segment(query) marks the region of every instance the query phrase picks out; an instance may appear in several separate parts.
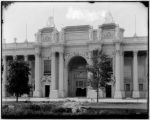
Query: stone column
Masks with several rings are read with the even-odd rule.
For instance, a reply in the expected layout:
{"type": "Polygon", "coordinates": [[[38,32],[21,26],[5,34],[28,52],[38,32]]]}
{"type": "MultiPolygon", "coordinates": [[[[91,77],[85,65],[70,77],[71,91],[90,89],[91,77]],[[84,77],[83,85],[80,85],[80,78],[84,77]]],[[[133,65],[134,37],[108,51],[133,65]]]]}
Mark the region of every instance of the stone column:
{"type": "Polygon", "coordinates": [[[6,56],[3,56],[3,74],[2,78],[3,76],[2,81],[2,97],[5,98],[6,96],[6,66],[7,68],[6,60],[6,56]]]}
{"type": "Polygon", "coordinates": [[[120,59],[121,63],[120,65],[121,77],[121,87],[122,97],[125,97],[124,84],[124,51],[122,51],[120,55],[121,61],[120,59]]]}
{"type": "Polygon", "coordinates": [[[52,59],[51,63],[52,61],[51,70],[52,74],[50,75],[52,76],[51,79],[52,77],[51,86],[52,90],[55,90],[56,88],[56,67],[55,69],[56,65],[55,61],[56,62],[55,52],[52,52],[52,59]]]}
{"type": "Polygon", "coordinates": [[[49,97],[50,95],[50,98],[58,98],[58,90],[56,90],[56,59],[55,52],[52,52],[52,56],[51,61],[52,65],[51,66],[51,82],[50,93],[49,97]]]}
{"type": "Polygon", "coordinates": [[[63,83],[64,85],[63,77],[64,65],[64,61],[63,52],[59,52],[59,95],[60,97],[64,97],[64,88],[62,87],[64,87],[63,83]]]}
{"type": "Polygon", "coordinates": [[[36,53],[35,58],[35,86],[34,97],[41,97],[41,82],[40,81],[41,77],[40,79],[41,75],[40,70],[41,68],[40,63],[41,65],[40,61],[41,63],[40,58],[41,60],[40,55],[40,53],[36,53]]]}
{"type": "Polygon", "coordinates": [[[115,61],[115,91],[114,98],[122,98],[122,96],[120,86],[120,79],[121,81],[120,77],[121,79],[120,74],[120,50],[116,50],[115,61]]]}
{"type": "Polygon", "coordinates": [[[138,51],[133,51],[133,98],[139,98],[140,94],[139,96],[139,90],[138,77],[138,58],[137,57],[138,51]]]}

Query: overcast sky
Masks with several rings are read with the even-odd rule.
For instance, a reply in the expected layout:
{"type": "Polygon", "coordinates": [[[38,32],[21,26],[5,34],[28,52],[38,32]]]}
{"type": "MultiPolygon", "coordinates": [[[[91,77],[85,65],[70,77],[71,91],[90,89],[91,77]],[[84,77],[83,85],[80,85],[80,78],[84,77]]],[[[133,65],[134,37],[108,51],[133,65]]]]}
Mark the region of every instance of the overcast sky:
{"type": "Polygon", "coordinates": [[[27,35],[28,41],[35,41],[35,37],[34,34],[40,29],[46,26],[47,24],[48,18],[53,15],[53,9],[54,11],[54,20],[56,28],[60,31],[62,27],[68,26],[79,25],[90,25],[97,29],[98,25],[100,25],[104,23],[104,18],[107,11],[110,11],[112,15],[115,22],[115,23],[119,24],[119,26],[125,29],[124,36],[129,37],[134,35],[135,31],[135,15],[136,17],[136,32],[138,36],[147,36],[148,18],[147,14],[148,10],[143,4],[134,2],[101,2],[97,2],[93,4],[91,4],[87,2],[69,2],[17,2],[8,7],[8,9],[4,10],[3,13],[3,21],[4,19],[3,29],[2,34],[3,32],[3,38],[5,38],[7,43],[11,43],[15,37],[17,38],[17,42],[24,42],[26,38],[26,23],[27,25],[27,35]]]}

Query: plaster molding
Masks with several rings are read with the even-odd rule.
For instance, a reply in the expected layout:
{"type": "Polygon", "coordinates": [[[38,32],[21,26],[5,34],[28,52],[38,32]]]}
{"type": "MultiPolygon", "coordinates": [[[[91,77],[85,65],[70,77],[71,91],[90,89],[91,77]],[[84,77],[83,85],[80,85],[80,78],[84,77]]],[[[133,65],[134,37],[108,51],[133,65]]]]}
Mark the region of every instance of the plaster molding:
{"type": "Polygon", "coordinates": [[[47,82],[51,83],[51,75],[43,75],[41,79],[41,82],[47,82]]]}

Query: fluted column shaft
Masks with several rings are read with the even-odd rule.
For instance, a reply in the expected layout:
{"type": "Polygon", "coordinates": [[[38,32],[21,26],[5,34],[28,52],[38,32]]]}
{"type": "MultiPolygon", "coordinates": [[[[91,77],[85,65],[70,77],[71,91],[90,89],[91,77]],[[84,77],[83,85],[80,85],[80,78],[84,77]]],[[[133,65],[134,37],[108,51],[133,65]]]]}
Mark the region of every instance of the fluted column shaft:
{"type": "Polygon", "coordinates": [[[64,61],[63,56],[63,52],[59,52],[59,96],[62,97],[64,96],[63,85],[64,84],[63,77],[64,61]]]}
{"type": "Polygon", "coordinates": [[[122,98],[122,96],[120,86],[120,77],[121,79],[120,74],[120,50],[116,50],[115,63],[115,93],[114,98],[122,98]]]}
{"type": "Polygon", "coordinates": [[[3,56],[3,73],[2,86],[2,97],[4,97],[5,99],[6,95],[6,66],[7,68],[6,60],[6,56],[3,56]]]}
{"type": "Polygon", "coordinates": [[[139,91],[138,78],[138,58],[137,57],[138,51],[134,51],[133,54],[133,98],[138,98],[139,96],[139,91]]]}

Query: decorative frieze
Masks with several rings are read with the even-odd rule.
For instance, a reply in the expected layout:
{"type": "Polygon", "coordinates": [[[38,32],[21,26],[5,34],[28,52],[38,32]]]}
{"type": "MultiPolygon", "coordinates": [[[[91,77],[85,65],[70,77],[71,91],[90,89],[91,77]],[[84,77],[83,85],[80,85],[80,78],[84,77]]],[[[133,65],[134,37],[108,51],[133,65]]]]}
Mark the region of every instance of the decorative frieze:
{"type": "Polygon", "coordinates": [[[62,46],[54,46],[51,48],[51,52],[64,52],[64,47],[62,46]]]}
{"type": "Polygon", "coordinates": [[[107,30],[106,32],[106,30],[102,32],[102,39],[114,39],[114,35],[116,33],[112,30],[107,30]]]}

